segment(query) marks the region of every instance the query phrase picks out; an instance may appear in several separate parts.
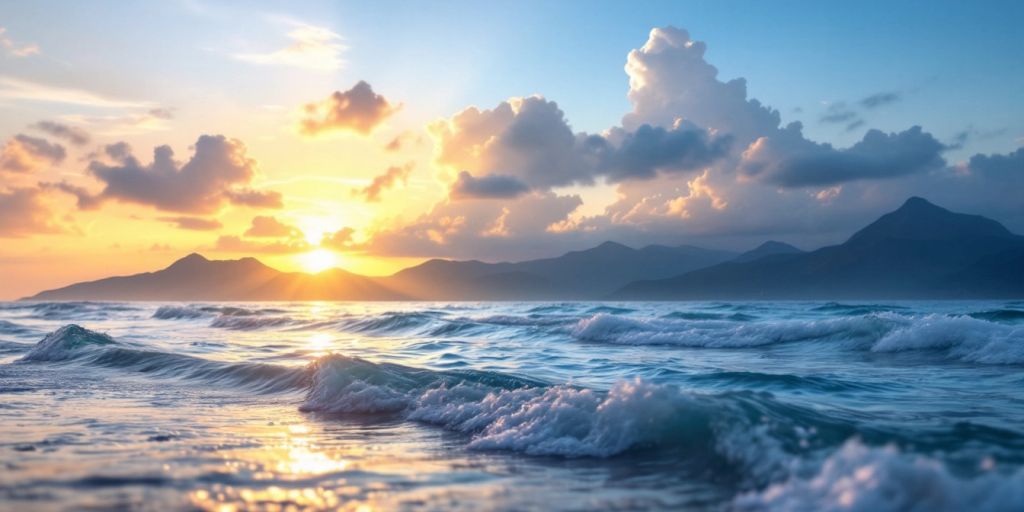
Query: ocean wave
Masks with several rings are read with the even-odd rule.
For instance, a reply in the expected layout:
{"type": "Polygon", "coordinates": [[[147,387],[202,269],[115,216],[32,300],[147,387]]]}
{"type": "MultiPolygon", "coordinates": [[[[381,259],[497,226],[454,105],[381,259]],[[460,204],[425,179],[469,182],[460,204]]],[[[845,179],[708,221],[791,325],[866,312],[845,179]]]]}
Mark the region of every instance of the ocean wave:
{"type": "Polygon", "coordinates": [[[0,334],[13,335],[22,335],[35,332],[34,329],[5,320],[0,320],[0,334]]]}
{"type": "Polygon", "coordinates": [[[333,414],[388,414],[466,434],[468,449],[511,451],[532,455],[572,457],[609,457],[627,452],[650,450],[678,450],[687,460],[732,467],[745,477],[764,482],[785,474],[789,454],[805,445],[809,433],[836,429],[830,420],[809,409],[779,404],[770,395],[747,392],[728,392],[716,395],[688,393],[675,386],[651,383],[639,379],[618,381],[608,392],[566,385],[549,385],[491,372],[433,372],[391,364],[375,364],[360,359],[333,355],[319,359],[312,377],[310,389],[300,410],[333,414]]]}
{"type": "Polygon", "coordinates": [[[232,330],[240,330],[244,331],[265,329],[286,326],[296,323],[295,319],[285,316],[243,316],[221,315],[213,319],[209,325],[211,327],[232,330]]]}
{"type": "Polygon", "coordinates": [[[780,320],[745,323],[710,320],[679,321],[664,319],[640,319],[600,314],[579,321],[572,332],[573,337],[581,341],[635,345],[668,345],[702,348],[749,348],[796,341],[829,340],[848,342],[848,348],[878,352],[939,351],[947,358],[966,362],[990,364],[1024,364],[1024,326],[992,322],[970,317],[935,314],[915,316],[887,312],[813,320],[780,320]]]}
{"type": "Polygon", "coordinates": [[[879,304],[847,304],[835,302],[830,302],[810,309],[810,311],[821,312],[854,316],[858,316],[876,313],[886,312],[906,309],[906,307],[893,305],[879,304]]]}
{"type": "Polygon", "coordinates": [[[673,321],[662,319],[638,319],[600,314],[579,321],[572,332],[573,337],[582,341],[637,345],[645,344],[713,348],[737,348],[754,347],[786,342],[821,339],[833,337],[849,340],[868,340],[876,338],[888,330],[888,321],[880,317],[846,318],[835,318],[816,320],[783,320],[746,323],[713,320],[673,321]]]}
{"type": "Polygon", "coordinates": [[[74,324],[68,324],[47,335],[19,360],[24,361],[61,361],[71,359],[78,356],[84,352],[99,347],[108,346],[118,344],[113,338],[106,334],[91,331],[74,324]]]}
{"type": "Polygon", "coordinates": [[[79,301],[70,301],[66,302],[21,302],[4,304],[3,310],[26,310],[31,311],[33,317],[44,319],[85,319],[94,318],[99,319],[108,318],[111,313],[137,310],[139,308],[127,304],[111,302],[79,301]]]}
{"type": "Polygon", "coordinates": [[[283,314],[286,310],[273,308],[264,308],[254,309],[231,306],[207,306],[190,305],[186,306],[161,306],[153,313],[152,318],[157,319],[169,320],[188,319],[195,319],[214,316],[227,317],[241,317],[256,316],[272,314],[283,314]]]}
{"type": "Polygon", "coordinates": [[[341,322],[342,329],[353,332],[383,334],[392,334],[404,332],[421,327],[434,321],[438,315],[420,311],[416,312],[392,311],[369,317],[352,317],[341,322]]]}
{"type": "Polygon", "coordinates": [[[1018,511],[1024,501],[1024,468],[1008,474],[994,471],[991,460],[984,462],[981,474],[972,478],[957,476],[937,460],[923,456],[902,453],[894,446],[873,448],[856,441],[849,441],[843,447],[827,458],[816,473],[808,477],[795,476],[759,491],[740,495],[734,502],[734,509],[741,511],[754,511],[891,512],[904,511],[954,512],[966,510],[981,512],[1018,511]]]}
{"type": "Polygon", "coordinates": [[[694,320],[715,320],[748,321],[757,320],[757,316],[741,313],[724,314],[724,313],[699,312],[681,311],[676,311],[665,314],[660,318],[669,319],[694,320]]]}
{"type": "Polygon", "coordinates": [[[871,346],[871,350],[877,352],[930,351],[943,351],[948,358],[968,362],[994,364],[1024,364],[1024,326],[1014,326],[985,321],[967,316],[952,316],[932,314],[916,318],[907,323],[895,326],[871,346]]]}
{"type": "Polygon", "coordinates": [[[95,332],[74,324],[69,324],[49,334],[18,361],[25,363],[53,362],[66,363],[72,362],[95,366],[149,374],[154,376],[198,380],[210,385],[239,387],[263,393],[305,389],[309,383],[309,368],[295,368],[259,363],[223,363],[190,356],[145,350],[120,343],[107,334],[95,332]]]}
{"type": "Polygon", "coordinates": [[[1007,322],[1024,321],[1024,311],[1016,309],[996,309],[970,313],[968,316],[978,319],[996,322],[1007,322]]]}

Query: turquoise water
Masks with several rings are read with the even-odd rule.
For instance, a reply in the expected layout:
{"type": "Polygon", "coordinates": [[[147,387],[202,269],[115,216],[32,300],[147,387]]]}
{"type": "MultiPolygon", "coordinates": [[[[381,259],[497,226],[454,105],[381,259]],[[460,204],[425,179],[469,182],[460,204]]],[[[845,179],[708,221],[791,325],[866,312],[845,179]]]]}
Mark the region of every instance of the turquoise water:
{"type": "Polygon", "coordinates": [[[391,509],[640,510],[1022,510],[1024,494],[1024,302],[891,302],[887,303],[691,302],[683,303],[296,303],[198,304],[102,303],[3,303],[0,312],[0,508],[56,510],[105,509],[391,509]]]}

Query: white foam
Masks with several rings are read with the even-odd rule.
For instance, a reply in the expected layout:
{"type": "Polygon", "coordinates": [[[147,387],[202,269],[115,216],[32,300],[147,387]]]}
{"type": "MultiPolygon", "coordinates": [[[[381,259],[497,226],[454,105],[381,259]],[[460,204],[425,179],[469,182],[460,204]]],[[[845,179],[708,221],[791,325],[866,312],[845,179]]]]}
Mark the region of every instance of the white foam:
{"type": "Polygon", "coordinates": [[[965,316],[951,316],[933,314],[916,318],[911,323],[893,328],[883,336],[870,348],[874,352],[894,352],[920,350],[944,350],[949,358],[970,362],[994,364],[1017,364],[1024,363],[1024,326],[1016,326],[996,323],[965,316]]]}
{"type": "Polygon", "coordinates": [[[684,393],[677,387],[650,383],[638,379],[619,381],[607,393],[568,386],[497,388],[436,374],[432,377],[414,369],[376,365],[360,360],[329,355],[318,362],[309,394],[300,409],[336,413],[397,413],[410,420],[432,424],[471,435],[467,447],[480,450],[508,450],[534,455],[554,455],[570,457],[607,457],[641,446],[679,446],[690,442],[695,451],[718,451],[714,455],[748,467],[749,471],[772,470],[773,463],[786,458],[769,451],[780,449],[767,432],[757,433],[755,421],[728,401],[716,397],[684,393]],[[763,442],[753,442],[752,438],[763,438],[763,442]]]}
{"type": "Polygon", "coordinates": [[[743,511],[895,512],[900,511],[939,512],[1001,512],[1019,511],[1024,503],[1024,468],[1010,474],[999,473],[991,469],[973,478],[962,478],[951,473],[941,462],[924,456],[903,454],[894,447],[872,448],[855,441],[849,441],[823,463],[817,473],[806,478],[796,476],[758,492],[743,494],[734,501],[734,508],[743,511]]]}

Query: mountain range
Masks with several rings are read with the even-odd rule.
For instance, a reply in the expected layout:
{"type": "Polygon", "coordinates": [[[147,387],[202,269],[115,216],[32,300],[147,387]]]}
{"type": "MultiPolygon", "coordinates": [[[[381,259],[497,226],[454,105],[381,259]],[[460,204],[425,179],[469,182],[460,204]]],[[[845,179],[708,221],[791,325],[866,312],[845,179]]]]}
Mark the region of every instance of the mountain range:
{"type": "Polygon", "coordinates": [[[770,241],[742,254],[685,245],[677,246],[652,245],[637,249],[613,242],[556,257],[518,262],[495,263],[434,259],[385,277],[368,277],[336,269],[314,274],[280,272],[252,258],[212,261],[193,253],[158,271],[81,283],[39,293],[27,300],[416,300],[548,300],[817,299],[864,298],[989,298],[1024,297],[1024,239],[990,218],[948,211],[916,196],[897,209],[860,230],[843,243],[806,252],[781,242],[770,241]]]}

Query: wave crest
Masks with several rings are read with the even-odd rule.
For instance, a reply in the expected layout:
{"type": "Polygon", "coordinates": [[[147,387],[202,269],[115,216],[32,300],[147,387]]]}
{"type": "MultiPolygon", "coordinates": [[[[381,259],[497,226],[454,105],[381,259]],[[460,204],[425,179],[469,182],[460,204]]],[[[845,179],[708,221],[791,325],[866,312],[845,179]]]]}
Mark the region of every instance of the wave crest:
{"type": "Polygon", "coordinates": [[[796,511],[811,510],[827,512],[893,512],[910,510],[940,512],[970,510],[980,512],[1018,511],[1024,500],[1024,468],[1011,474],[1001,474],[990,470],[974,478],[961,478],[954,475],[940,462],[931,458],[902,454],[896,447],[870,448],[856,441],[849,441],[823,463],[818,473],[808,478],[794,477],[760,491],[742,495],[735,500],[735,509],[743,511],[768,511],[773,510],[796,511]]]}

